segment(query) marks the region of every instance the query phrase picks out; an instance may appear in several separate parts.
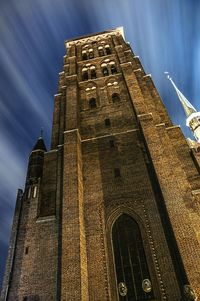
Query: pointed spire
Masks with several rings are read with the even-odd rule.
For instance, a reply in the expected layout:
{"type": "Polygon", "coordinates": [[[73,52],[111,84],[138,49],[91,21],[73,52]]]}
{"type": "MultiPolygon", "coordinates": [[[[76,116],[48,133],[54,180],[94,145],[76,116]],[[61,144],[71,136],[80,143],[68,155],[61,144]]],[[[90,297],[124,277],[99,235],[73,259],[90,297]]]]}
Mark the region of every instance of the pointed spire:
{"type": "Polygon", "coordinates": [[[32,151],[37,150],[42,150],[47,151],[44,141],[42,137],[39,137],[37,141],[32,150],[32,151]]]}
{"type": "Polygon", "coordinates": [[[46,152],[47,151],[43,138],[43,131],[44,131],[43,127],[41,127],[41,131],[40,136],[37,141],[32,150],[33,151],[38,150],[42,150],[46,152]]]}
{"type": "Polygon", "coordinates": [[[191,130],[192,131],[195,138],[198,142],[199,144],[200,142],[200,112],[198,112],[180,91],[175,84],[167,71],[163,73],[167,74],[167,77],[171,82],[177,94],[185,112],[186,116],[186,124],[191,130]]]}
{"type": "Polygon", "coordinates": [[[192,114],[197,112],[195,108],[192,105],[186,98],[182,93],[177,87],[172,79],[169,75],[168,72],[165,72],[165,74],[168,74],[167,77],[172,84],[175,89],[175,90],[182,105],[186,115],[186,117],[188,117],[192,114]]]}

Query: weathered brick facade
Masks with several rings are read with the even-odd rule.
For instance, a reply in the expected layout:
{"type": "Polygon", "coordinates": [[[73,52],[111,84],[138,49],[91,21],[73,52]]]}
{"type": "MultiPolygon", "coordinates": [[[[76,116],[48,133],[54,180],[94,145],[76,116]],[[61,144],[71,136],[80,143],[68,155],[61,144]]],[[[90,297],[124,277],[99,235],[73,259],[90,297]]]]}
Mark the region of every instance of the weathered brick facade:
{"type": "MultiPolygon", "coordinates": [[[[60,73],[58,93],[55,98],[51,151],[47,151],[40,137],[30,156],[25,191],[18,194],[6,269],[1,297],[1,301],[52,300],[73,301],[170,300],[197,300],[192,296],[192,289],[200,299],[200,162],[199,147],[190,149],[179,127],[173,125],[150,77],[146,75],[138,58],[133,53],[128,43],[124,40],[121,28],[66,42],[67,54],[64,58],[64,71],[60,73]],[[126,271],[126,258],[121,254],[120,263],[124,272],[119,272],[117,268],[117,256],[114,252],[114,240],[113,227],[120,216],[129,216],[137,223],[143,247],[137,250],[144,250],[143,255],[137,254],[141,265],[135,273],[136,268],[130,243],[128,267],[131,271],[135,293],[131,295],[131,289],[126,271]],[[148,273],[151,285],[151,291],[144,293],[142,300],[138,292],[143,288],[143,281],[148,273]],[[117,279],[123,274],[123,282],[127,289],[124,296],[117,279]],[[142,276],[144,269],[149,272],[142,276]]],[[[133,234],[125,229],[124,236],[133,234]]],[[[118,237],[119,245],[122,240],[118,237]]]]}

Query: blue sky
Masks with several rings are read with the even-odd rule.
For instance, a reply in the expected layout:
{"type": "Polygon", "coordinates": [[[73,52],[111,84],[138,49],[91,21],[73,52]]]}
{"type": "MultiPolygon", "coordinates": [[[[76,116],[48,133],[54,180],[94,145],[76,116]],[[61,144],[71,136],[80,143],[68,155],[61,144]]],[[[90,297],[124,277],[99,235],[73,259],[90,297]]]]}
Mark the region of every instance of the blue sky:
{"type": "Polygon", "coordinates": [[[200,111],[200,87],[199,83],[200,73],[200,1],[190,0],[70,0],[0,0],[0,7],[0,194],[0,284],[4,268],[17,189],[23,188],[26,171],[28,156],[40,132],[40,128],[44,126],[44,134],[47,146],[50,142],[53,106],[53,96],[57,91],[58,73],[62,71],[63,57],[65,55],[64,40],[86,34],[123,26],[126,38],[130,43],[135,54],[140,56],[141,61],[147,73],[151,73],[155,84],[175,125],[179,123],[187,137],[191,135],[189,131],[185,126],[185,118],[183,110],[172,87],[163,72],[168,70],[180,89],[196,108],[200,111]]]}

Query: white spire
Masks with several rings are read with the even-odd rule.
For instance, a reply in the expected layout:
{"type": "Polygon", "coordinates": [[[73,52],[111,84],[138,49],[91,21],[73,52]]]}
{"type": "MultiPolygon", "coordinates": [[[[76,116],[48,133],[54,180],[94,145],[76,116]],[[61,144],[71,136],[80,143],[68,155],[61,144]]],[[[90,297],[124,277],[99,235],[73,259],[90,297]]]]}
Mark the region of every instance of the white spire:
{"type": "Polygon", "coordinates": [[[186,115],[186,125],[190,128],[193,133],[196,140],[200,143],[200,112],[197,112],[197,111],[176,86],[171,77],[170,77],[168,72],[165,72],[166,75],[167,73],[167,77],[171,82],[174,88],[182,105],[186,115]]]}
{"type": "Polygon", "coordinates": [[[182,93],[177,87],[172,79],[169,75],[168,72],[165,72],[165,74],[168,74],[167,77],[171,82],[173,86],[174,87],[180,101],[182,105],[186,115],[186,117],[188,117],[193,113],[197,112],[195,108],[192,105],[182,93]]]}

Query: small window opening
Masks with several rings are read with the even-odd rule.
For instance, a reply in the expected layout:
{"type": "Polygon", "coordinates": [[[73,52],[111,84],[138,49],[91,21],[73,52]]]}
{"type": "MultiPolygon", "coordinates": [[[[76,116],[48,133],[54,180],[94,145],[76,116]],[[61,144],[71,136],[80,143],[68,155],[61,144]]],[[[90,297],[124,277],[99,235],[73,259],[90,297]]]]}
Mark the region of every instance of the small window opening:
{"type": "Polygon", "coordinates": [[[102,68],[102,72],[104,76],[108,76],[109,74],[108,68],[105,66],[102,68]]]}
{"type": "Polygon", "coordinates": [[[23,297],[23,301],[28,301],[28,297],[23,297]]]}
{"type": "Polygon", "coordinates": [[[87,53],[86,52],[82,52],[82,60],[87,60],[88,58],[87,57],[87,53]]]}
{"type": "Polygon", "coordinates": [[[98,49],[99,56],[104,56],[104,52],[103,47],[100,46],[98,49]]]}
{"type": "Polygon", "coordinates": [[[120,177],[121,177],[121,173],[119,168],[115,168],[114,170],[114,174],[115,178],[120,177]]]}
{"type": "Polygon", "coordinates": [[[29,247],[26,247],[25,250],[25,254],[27,255],[29,251],[29,247]]]}
{"type": "Polygon", "coordinates": [[[95,79],[97,76],[96,75],[96,71],[97,70],[93,69],[91,71],[91,79],[95,79]]]}
{"type": "Polygon", "coordinates": [[[111,140],[109,142],[111,148],[114,148],[115,146],[114,142],[115,141],[111,140]]]}
{"type": "Polygon", "coordinates": [[[106,120],[105,118],[105,126],[107,126],[107,127],[111,125],[110,120],[108,117],[106,120]]]}
{"type": "Polygon", "coordinates": [[[91,98],[89,101],[89,106],[91,109],[96,108],[96,99],[95,98],[91,98]]]}
{"type": "Polygon", "coordinates": [[[82,75],[82,79],[83,81],[88,80],[88,72],[87,71],[83,71],[82,75]]]}
{"type": "Polygon", "coordinates": [[[113,103],[119,102],[120,101],[120,97],[118,93],[113,93],[112,95],[112,99],[113,103]]]}
{"type": "Polygon", "coordinates": [[[113,64],[111,66],[111,72],[112,74],[116,74],[117,72],[116,66],[113,64]]]}
{"type": "Polygon", "coordinates": [[[106,54],[109,55],[111,54],[111,50],[109,45],[107,45],[105,46],[106,54]]]}
{"type": "Polygon", "coordinates": [[[90,59],[94,58],[94,54],[93,50],[89,50],[89,59],[90,59]]]}

